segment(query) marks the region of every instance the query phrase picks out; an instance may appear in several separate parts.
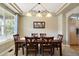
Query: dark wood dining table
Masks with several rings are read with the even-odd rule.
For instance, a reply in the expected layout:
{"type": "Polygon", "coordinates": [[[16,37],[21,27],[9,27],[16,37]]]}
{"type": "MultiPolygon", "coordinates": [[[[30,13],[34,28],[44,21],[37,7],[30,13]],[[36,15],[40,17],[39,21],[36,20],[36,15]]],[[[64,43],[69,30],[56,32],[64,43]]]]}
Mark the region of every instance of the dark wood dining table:
{"type": "MultiPolygon", "coordinates": [[[[59,47],[60,49],[60,56],[62,56],[62,41],[60,40],[52,40],[54,41],[50,42],[54,44],[53,47],[59,47]],[[56,45],[55,46],[55,44],[56,44],[56,45]]],[[[18,53],[18,45],[21,44],[25,43],[25,38],[20,38],[20,40],[16,41],[15,44],[15,54],[17,57],[18,53]]],[[[39,37],[37,41],[38,42],[33,42],[36,43],[41,44],[42,43],[39,37]]],[[[28,43],[30,43],[29,41],[28,43]]]]}

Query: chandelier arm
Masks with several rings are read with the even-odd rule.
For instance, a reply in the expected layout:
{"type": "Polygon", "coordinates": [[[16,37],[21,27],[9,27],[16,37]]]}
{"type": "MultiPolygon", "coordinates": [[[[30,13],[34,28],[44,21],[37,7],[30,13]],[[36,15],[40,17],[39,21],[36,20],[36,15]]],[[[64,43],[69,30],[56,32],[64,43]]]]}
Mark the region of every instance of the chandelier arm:
{"type": "MultiPolygon", "coordinates": [[[[45,9],[45,11],[49,13],[49,11],[43,4],[39,3],[35,4],[28,12],[30,12],[31,11],[39,5],[44,9],[45,9]]],[[[40,11],[39,9],[38,13],[40,11]]],[[[43,12],[44,12],[44,11],[43,10],[43,12]]]]}
{"type": "Polygon", "coordinates": [[[38,4],[36,4],[28,11],[32,11],[38,4]]]}
{"type": "Polygon", "coordinates": [[[40,4],[42,7],[43,8],[48,12],[50,12],[41,4],[40,4]]]}

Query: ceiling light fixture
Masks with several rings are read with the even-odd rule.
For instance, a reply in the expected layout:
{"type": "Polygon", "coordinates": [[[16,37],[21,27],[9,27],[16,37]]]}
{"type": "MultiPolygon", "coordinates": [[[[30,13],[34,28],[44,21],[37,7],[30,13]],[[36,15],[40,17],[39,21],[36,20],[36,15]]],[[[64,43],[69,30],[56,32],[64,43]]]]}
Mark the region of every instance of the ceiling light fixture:
{"type": "Polygon", "coordinates": [[[42,17],[42,15],[39,10],[38,13],[37,12],[36,17],[42,17]]]}
{"type": "Polygon", "coordinates": [[[31,16],[33,15],[29,12],[25,15],[27,16],[31,16]]]}
{"type": "Polygon", "coordinates": [[[45,17],[52,17],[52,13],[51,13],[40,3],[38,3],[30,9],[27,13],[26,16],[32,16],[33,15],[32,12],[35,12],[36,13],[36,17],[42,17],[43,15],[41,14],[45,13],[45,17]],[[37,9],[35,11],[36,6],[37,8],[38,6],[42,7],[42,9],[43,9],[45,10],[41,10],[41,8],[37,9]]]}
{"type": "Polygon", "coordinates": [[[49,13],[45,16],[48,17],[52,17],[52,15],[53,14],[49,13]]]}

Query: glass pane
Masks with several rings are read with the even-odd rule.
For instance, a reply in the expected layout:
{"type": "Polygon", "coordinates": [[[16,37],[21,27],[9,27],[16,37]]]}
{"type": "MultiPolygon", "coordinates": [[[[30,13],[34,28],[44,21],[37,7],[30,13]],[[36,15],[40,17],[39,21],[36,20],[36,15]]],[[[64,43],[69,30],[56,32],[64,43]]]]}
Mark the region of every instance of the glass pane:
{"type": "Polygon", "coordinates": [[[0,25],[2,25],[3,21],[3,14],[1,8],[0,10],[0,25]]]}
{"type": "Polygon", "coordinates": [[[0,28],[0,37],[2,34],[1,29],[1,25],[0,28]]]}
{"type": "Polygon", "coordinates": [[[4,25],[3,18],[3,10],[0,6],[0,36],[4,35],[3,34],[2,30],[3,32],[3,23],[4,25]]]}
{"type": "Polygon", "coordinates": [[[14,21],[12,20],[6,20],[6,23],[5,30],[6,28],[5,33],[7,35],[9,35],[14,33],[14,21]]]}
{"type": "Polygon", "coordinates": [[[7,12],[5,14],[5,35],[10,35],[14,33],[14,16],[7,12]]]}

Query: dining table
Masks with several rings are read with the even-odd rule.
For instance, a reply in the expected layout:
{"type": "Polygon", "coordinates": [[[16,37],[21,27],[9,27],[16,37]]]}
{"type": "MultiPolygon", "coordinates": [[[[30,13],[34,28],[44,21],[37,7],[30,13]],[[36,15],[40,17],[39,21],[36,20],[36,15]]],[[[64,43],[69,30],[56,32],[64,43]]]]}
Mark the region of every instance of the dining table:
{"type": "MultiPolygon", "coordinates": [[[[53,43],[52,47],[59,47],[60,51],[59,49],[60,53],[60,56],[62,56],[62,41],[57,39],[58,38],[54,38],[54,40],[50,43],[53,43]]],[[[15,43],[15,54],[17,57],[18,53],[18,45],[21,44],[25,43],[25,38],[20,38],[20,40],[17,40],[15,43]]],[[[41,38],[42,39],[43,38],[38,37],[38,38],[37,42],[33,42],[36,43],[41,44],[42,42],[41,38]]],[[[30,43],[29,41],[28,43],[30,43]]]]}

